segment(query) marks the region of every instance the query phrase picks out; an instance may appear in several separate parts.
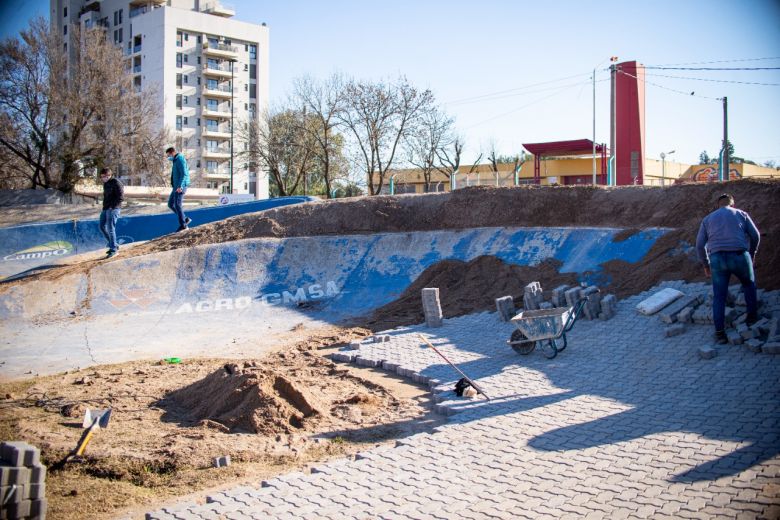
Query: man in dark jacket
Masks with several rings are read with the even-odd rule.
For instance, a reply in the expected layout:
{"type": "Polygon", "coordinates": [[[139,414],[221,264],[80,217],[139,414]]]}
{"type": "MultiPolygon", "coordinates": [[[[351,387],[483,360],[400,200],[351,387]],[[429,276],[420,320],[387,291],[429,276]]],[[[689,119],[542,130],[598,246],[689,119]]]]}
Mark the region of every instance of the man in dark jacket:
{"type": "Polygon", "coordinates": [[[181,231],[187,229],[191,219],[185,216],[183,209],[183,199],[187,189],[190,184],[190,177],[186,160],[181,153],[177,153],[174,147],[169,147],[166,151],[167,159],[172,162],[171,178],[172,190],[168,202],[168,207],[177,215],[179,222],[179,228],[175,231],[181,231]]]}
{"type": "Polygon", "coordinates": [[[120,215],[120,208],[124,198],[124,189],[123,185],[119,180],[112,177],[112,172],[110,168],[102,168],[100,172],[100,178],[103,183],[103,202],[102,211],[100,215],[100,228],[108,243],[107,257],[112,257],[118,252],[119,246],[116,237],[116,227],[117,221],[120,215]]]}
{"type": "Polygon", "coordinates": [[[703,265],[705,274],[712,277],[713,293],[713,320],[716,332],[716,342],[727,343],[725,331],[725,307],[729,281],[732,274],[736,276],[742,284],[747,310],[746,321],[749,325],[757,321],[757,294],[754,271],[755,257],[760,239],[759,232],[749,215],[744,211],[734,208],[734,198],[728,194],[723,194],[718,199],[718,208],[703,219],[697,236],[696,247],[699,260],[703,265]]]}

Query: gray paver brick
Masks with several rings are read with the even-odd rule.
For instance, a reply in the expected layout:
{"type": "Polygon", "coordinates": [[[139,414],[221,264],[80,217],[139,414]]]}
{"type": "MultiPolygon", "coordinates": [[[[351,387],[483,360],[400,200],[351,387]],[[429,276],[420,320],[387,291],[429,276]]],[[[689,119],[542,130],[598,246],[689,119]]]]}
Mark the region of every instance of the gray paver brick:
{"type": "MultiPolygon", "coordinates": [[[[780,356],[760,356],[743,347],[722,346],[717,357],[705,363],[699,360],[698,348],[712,345],[712,325],[688,324],[684,335],[664,338],[664,324],[657,319],[638,315],[631,311],[649,292],[616,303],[618,312],[611,321],[578,321],[568,336],[568,348],[549,361],[537,351],[521,357],[504,344],[515,327],[486,312],[442,321],[442,328],[428,329],[421,324],[387,332],[392,341],[359,343],[350,353],[360,365],[379,366],[417,380],[433,380],[439,407],[450,415],[447,423],[434,431],[399,439],[395,447],[366,450],[358,461],[342,460],[319,464],[317,473],[296,473],[265,481],[263,489],[231,493],[243,509],[234,512],[268,518],[299,517],[302,510],[324,518],[358,517],[506,518],[645,518],[758,517],[777,504],[767,484],[780,477],[780,457],[776,451],[780,421],[777,374],[780,370],[780,356]],[[417,333],[424,332],[451,360],[485,387],[493,400],[462,400],[450,392],[459,375],[427,349],[421,350],[417,333]]],[[[228,514],[231,504],[214,504],[174,514],[228,514]]],[[[695,296],[707,294],[708,285],[675,283],[668,285],[695,296]]],[[[153,518],[173,518],[173,514],[154,512],[153,518]]]]}

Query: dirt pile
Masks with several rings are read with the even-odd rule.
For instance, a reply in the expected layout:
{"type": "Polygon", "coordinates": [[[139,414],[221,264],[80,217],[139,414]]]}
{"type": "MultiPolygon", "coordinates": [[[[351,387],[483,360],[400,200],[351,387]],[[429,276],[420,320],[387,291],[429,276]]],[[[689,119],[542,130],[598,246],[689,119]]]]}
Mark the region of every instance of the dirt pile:
{"type": "MultiPolygon", "coordinates": [[[[780,222],[780,180],[742,180],[723,183],[689,184],[661,188],[639,186],[608,188],[593,187],[533,186],[498,188],[484,186],[461,189],[454,192],[417,195],[365,197],[294,205],[235,217],[161,238],[126,250],[125,256],[146,254],[178,248],[250,238],[418,231],[510,226],[526,227],[581,226],[628,228],[626,235],[637,230],[654,227],[665,227],[673,229],[656,243],[639,265],[616,261],[604,266],[611,279],[610,291],[622,296],[647,289],[661,281],[670,279],[703,280],[703,274],[695,260],[669,252],[694,243],[700,220],[715,208],[717,197],[724,192],[733,193],[738,207],[750,213],[763,236],[756,265],[759,286],[768,289],[780,289],[780,222]]],[[[55,278],[68,273],[88,271],[97,262],[85,262],[34,275],[39,278],[55,278]]]]}
{"type": "Polygon", "coordinates": [[[493,256],[481,256],[469,262],[448,260],[437,263],[425,270],[404,292],[397,300],[375,310],[369,318],[360,321],[375,330],[384,330],[406,324],[421,323],[424,319],[420,293],[424,287],[438,287],[443,316],[449,318],[484,310],[495,310],[495,298],[510,295],[517,301],[522,301],[525,285],[533,281],[539,281],[548,294],[554,288],[563,284],[576,285],[576,273],[559,273],[560,262],[556,260],[549,260],[533,267],[508,264],[493,256]]]}

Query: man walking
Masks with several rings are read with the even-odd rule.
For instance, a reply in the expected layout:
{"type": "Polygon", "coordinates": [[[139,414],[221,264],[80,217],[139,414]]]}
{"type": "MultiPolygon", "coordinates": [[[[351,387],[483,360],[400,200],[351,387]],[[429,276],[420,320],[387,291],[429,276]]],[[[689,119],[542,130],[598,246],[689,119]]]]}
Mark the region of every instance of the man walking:
{"type": "Polygon", "coordinates": [[[185,159],[182,154],[176,152],[175,147],[170,147],[165,151],[169,161],[173,162],[172,166],[171,177],[172,191],[169,197],[168,206],[177,216],[179,221],[179,227],[176,231],[181,231],[187,229],[191,219],[185,216],[183,209],[183,199],[187,189],[190,184],[190,178],[187,164],[185,159]]]}
{"type": "Polygon", "coordinates": [[[106,167],[101,169],[100,174],[100,178],[103,183],[103,204],[100,216],[100,228],[108,243],[107,259],[117,254],[119,247],[116,237],[116,226],[120,213],[120,208],[124,198],[124,192],[123,185],[119,180],[112,177],[112,170],[106,167]]]}
{"type": "Polygon", "coordinates": [[[696,247],[699,260],[702,264],[706,275],[712,277],[713,293],[713,317],[716,333],[716,341],[722,344],[727,342],[725,331],[725,307],[729,281],[733,273],[741,282],[747,308],[747,317],[746,322],[749,326],[757,321],[757,299],[754,269],[755,257],[760,239],[758,230],[749,215],[744,211],[734,208],[734,198],[728,194],[723,194],[718,199],[718,208],[703,219],[697,236],[696,247]]]}

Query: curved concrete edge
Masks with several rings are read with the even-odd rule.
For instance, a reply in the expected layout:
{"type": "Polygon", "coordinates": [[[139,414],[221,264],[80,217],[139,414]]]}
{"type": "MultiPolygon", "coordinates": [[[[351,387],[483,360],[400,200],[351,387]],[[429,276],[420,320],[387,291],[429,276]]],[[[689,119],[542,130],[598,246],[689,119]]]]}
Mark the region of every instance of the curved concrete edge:
{"type": "MultiPolygon", "coordinates": [[[[64,222],[50,222],[0,228],[0,280],[11,277],[59,259],[86,252],[102,249],[106,247],[106,242],[99,228],[99,218],[88,220],[75,220],[64,222]]],[[[150,240],[173,232],[178,226],[178,222],[173,212],[164,214],[121,217],[117,224],[117,236],[120,244],[150,240]]],[[[282,206],[320,200],[312,197],[295,196],[277,198],[243,203],[187,210],[187,214],[192,220],[192,227],[213,222],[242,214],[262,211],[282,206]]],[[[101,208],[95,207],[95,213],[98,218],[101,208]]]]}
{"type": "Polygon", "coordinates": [[[510,264],[534,266],[549,259],[560,260],[562,272],[578,273],[583,281],[604,283],[600,265],[614,258],[637,263],[668,229],[656,228],[640,231],[625,240],[614,242],[613,237],[623,230],[614,228],[481,228],[458,231],[439,231],[366,235],[250,239],[228,243],[207,245],[115,261],[92,269],[89,274],[64,277],[53,284],[35,281],[14,286],[0,296],[0,316],[4,319],[34,319],[44,316],[67,316],[75,311],[82,315],[153,314],[193,315],[255,309],[251,314],[260,315],[279,307],[291,308],[320,319],[335,321],[360,315],[394,300],[429,266],[446,259],[469,261],[481,255],[493,255],[510,264]]]}

